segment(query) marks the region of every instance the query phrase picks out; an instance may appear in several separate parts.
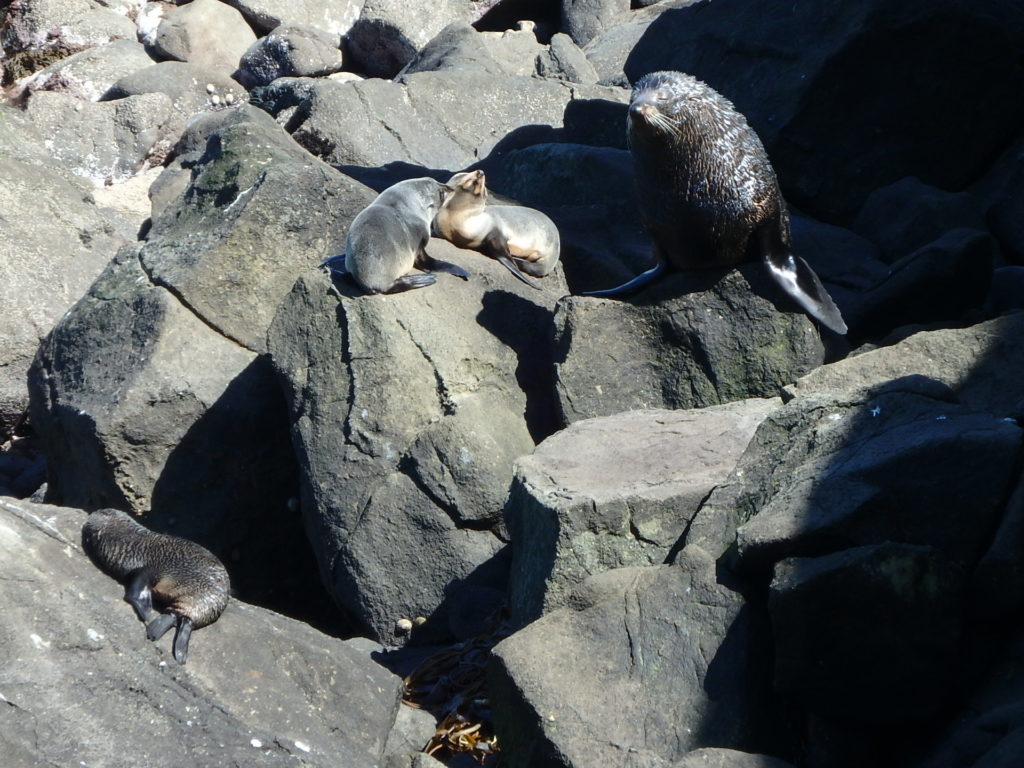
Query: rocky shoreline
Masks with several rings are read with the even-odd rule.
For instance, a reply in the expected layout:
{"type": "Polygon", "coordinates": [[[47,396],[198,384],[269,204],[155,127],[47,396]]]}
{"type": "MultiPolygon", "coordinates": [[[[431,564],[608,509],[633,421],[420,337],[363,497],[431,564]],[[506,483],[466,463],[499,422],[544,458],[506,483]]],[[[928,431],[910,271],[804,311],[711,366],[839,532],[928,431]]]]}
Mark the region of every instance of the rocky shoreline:
{"type": "Polygon", "coordinates": [[[278,765],[720,768],[1010,768],[1023,748],[1024,583],[1024,164],[1024,13],[1012,3],[922,2],[806,5],[778,1],[480,0],[302,0],[16,0],[0,7],[0,203],[3,342],[0,346],[0,660],[0,753],[8,767],[278,765]],[[819,328],[775,289],[759,262],[726,272],[675,274],[623,301],[579,295],[620,283],[650,266],[624,131],[630,83],[659,68],[691,72],[727,96],[763,139],[792,212],[794,248],[816,270],[850,325],[845,338],[819,328]],[[428,252],[472,273],[404,294],[370,297],[317,265],[342,251],[350,221],[382,189],[402,179],[484,169],[492,194],[543,210],[560,228],[562,263],[534,290],[482,255],[434,238],[428,252]],[[186,666],[176,665],[167,642],[149,643],[117,584],[91,565],[78,536],[89,509],[128,510],[150,528],[199,541],[227,564],[235,595],[221,619],[195,633],[186,666]]]}

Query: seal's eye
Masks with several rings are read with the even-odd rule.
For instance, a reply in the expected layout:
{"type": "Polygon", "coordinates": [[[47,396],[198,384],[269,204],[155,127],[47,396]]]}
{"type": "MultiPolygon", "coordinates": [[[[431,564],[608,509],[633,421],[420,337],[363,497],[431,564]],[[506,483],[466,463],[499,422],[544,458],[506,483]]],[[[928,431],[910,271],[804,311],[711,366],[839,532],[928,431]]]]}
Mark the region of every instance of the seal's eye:
{"type": "Polygon", "coordinates": [[[659,102],[664,102],[669,100],[669,94],[665,89],[660,89],[655,92],[655,100],[659,102]]]}

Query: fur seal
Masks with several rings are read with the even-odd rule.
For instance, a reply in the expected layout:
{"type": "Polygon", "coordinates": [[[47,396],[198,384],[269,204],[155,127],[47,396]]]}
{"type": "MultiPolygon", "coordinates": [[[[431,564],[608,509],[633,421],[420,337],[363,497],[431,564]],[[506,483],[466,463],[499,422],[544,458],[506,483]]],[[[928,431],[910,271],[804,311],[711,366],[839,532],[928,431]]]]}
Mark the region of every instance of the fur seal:
{"type": "Polygon", "coordinates": [[[604,297],[646,285],[668,267],[678,270],[728,266],[761,258],[775,281],[809,314],[840,335],[848,330],[839,310],[809,265],[792,251],[788,213],[775,174],[760,139],[729,100],[696,78],[682,72],[664,71],[647,74],[635,84],[628,112],[627,136],[634,162],[641,215],[654,243],[656,266],[619,287],[585,294],[604,297]]]}
{"type": "Polygon", "coordinates": [[[382,191],[372,202],[355,217],[347,234],[345,255],[324,260],[333,272],[348,272],[366,293],[394,293],[429,286],[437,281],[431,272],[412,273],[413,267],[448,272],[467,280],[470,274],[456,265],[430,257],[425,249],[430,237],[431,223],[441,204],[450,192],[449,188],[428,176],[399,182],[382,191]]]}
{"type": "Polygon", "coordinates": [[[158,615],[147,627],[147,638],[158,640],[174,625],[176,629],[173,645],[173,656],[180,664],[185,664],[192,630],[206,626],[217,620],[227,605],[229,597],[229,577],[222,562],[204,547],[186,539],[150,531],[122,510],[100,509],[90,514],[82,529],[82,543],[90,558],[107,574],[125,584],[125,600],[130,603],[142,621],[146,623],[153,608],[153,599],[167,611],[158,615]]]}
{"type": "Polygon", "coordinates": [[[434,220],[434,232],[460,247],[476,250],[497,260],[519,279],[534,288],[541,288],[521,273],[542,277],[550,273],[558,261],[560,250],[559,232],[553,221],[540,211],[528,207],[512,205],[488,205],[485,173],[479,170],[455,174],[446,185],[453,190],[442,205],[434,220]]]}

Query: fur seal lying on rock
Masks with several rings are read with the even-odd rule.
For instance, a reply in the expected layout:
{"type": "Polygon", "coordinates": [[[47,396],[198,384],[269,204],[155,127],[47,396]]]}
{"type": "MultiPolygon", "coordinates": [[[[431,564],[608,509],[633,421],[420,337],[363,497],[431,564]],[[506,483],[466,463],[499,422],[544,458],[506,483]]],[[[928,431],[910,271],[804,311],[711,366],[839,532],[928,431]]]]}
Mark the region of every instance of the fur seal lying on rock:
{"type": "Polygon", "coordinates": [[[534,288],[541,288],[521,273],[542,277],[550,273],[558,261],[560,250],[559,232],[553,221],[540,211],[528,207],[512,205],[487,205],[486,177],[482,170],[455,174],[446,185],[453,190],[442,205],[434,221],[434,233],[460,247],[476,250],[497,260],[519,279],[534,288]]]}
{"type": "Polygon", "coordinates": [[[82,543],[87,553],[104,572],[125,584],[125,600],[130,603],[142,621],[146,622],[153,609],[153,600],[167,611],[157,616],[147,627],[147,638],[158,640],[174,625],[176,629],[173,645],[174,658],[181,664],[185,664],[192,630],[206,626],[217,620],[227,605],[229,597],[229,577],[222,562],[204,547],[186,539],[150,531],[122,510],[100,509],[90,514],[82,529],[82,543]]]}
{"type": "Polygon", "coordinates": [[[809,314],[840,335],[848,330],[839,310],[809,265],[792,251],[788,215],[775,174],[760,139],[728,100],[699,80],[682,72],[665,71],[648,74],[635,84],[628,113],[628,141],[634,161],[641,214],[654,243],[657,265],[621,286],[584,295],[607,296],[638,288],[657,278],[668,266],[678,270],[731,266],[760,257],[777,283],[809,314]]]}
{"type": "Polygon", "coordinates": [[[425,250],[429,240],[432,220],[451,189],[431,178],[425,177],[402,181],[387,188],[356,216],[348,230],[345,255],[325,260],[322,264],[337,272],[347,272],[363,290],[370,294],[399,292],[429,286],[437,281],[431,272],[412,273],[413,267],[448,272],[467,280],[470,274],[456,265],[430,257],[425,250]]]}

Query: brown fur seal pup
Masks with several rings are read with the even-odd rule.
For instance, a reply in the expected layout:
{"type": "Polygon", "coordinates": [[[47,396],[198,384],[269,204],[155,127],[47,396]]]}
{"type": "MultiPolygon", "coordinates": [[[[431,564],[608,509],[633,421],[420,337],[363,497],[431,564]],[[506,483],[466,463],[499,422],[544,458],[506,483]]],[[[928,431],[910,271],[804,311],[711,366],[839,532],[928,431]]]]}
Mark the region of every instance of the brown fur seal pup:
{"type": "Polygon", "coordinates": [[[456,265],[430,257],[425,249],[430,237],[431,222],[450,189],[433,179],[425,177],[402,181],[386,189],[355,217],[348,231],[344,256],[329,259],[322,263],[337,272],[347,272],[363,290],[370,294],[399,292],[428,286],[437,281],[431,272],[412,273],[413,267],[445,271],[467,280],[470,274],[456,265]]]}
{"type": "Polygon", "coordinates": [[[487,205],[487,192],[485,175],[482,170],[454,174],[447,184],[453,190],[442,205],[434,221],[434,232],[460,247],[474,249],[496,259],[519,279],[535,288],[541,287],[524,276],[523,272],[538,277],[548,275],[558,261],[560,250],[559,232],[553,221],[540,211],[527,207],[511,205],[487,205]]]}
{"type": "Polygon", "coordinates": [[[174,625],[176,630],[173,646],[174,658],[183,665],[186,661],[191,631],[215,622],[227,605],[229,594],[229,577],[221,561],[206,549],[192,541],[151,531],[124,512],[112,509],[100,509],[90,514],[82,529],[82,542],[87,553],[104,572],[125,584],[125,600],[130,603],[144,623],[153,609],[153,598],[166,612],[157,616],[147,627],[147,637],[151,640],[159,639],[174,625]]]}
{"type": "Polygon", "coordinates": [[[634,289],[653,280],[668,266],[678,270],[726,266],[761,258],[776,282],[812,316],[840,335],[848,330],[839,311],[809,264],[792,253],[788,215],[774,171],[759,138],[729,101],[702,82],[684,73],[668,71],[648,74],[635,84],[628,114],[628,142],[633,155],[641,214],[654,242],[657,266],[619,287],[586,294],[604,296],[634,289]]]}

